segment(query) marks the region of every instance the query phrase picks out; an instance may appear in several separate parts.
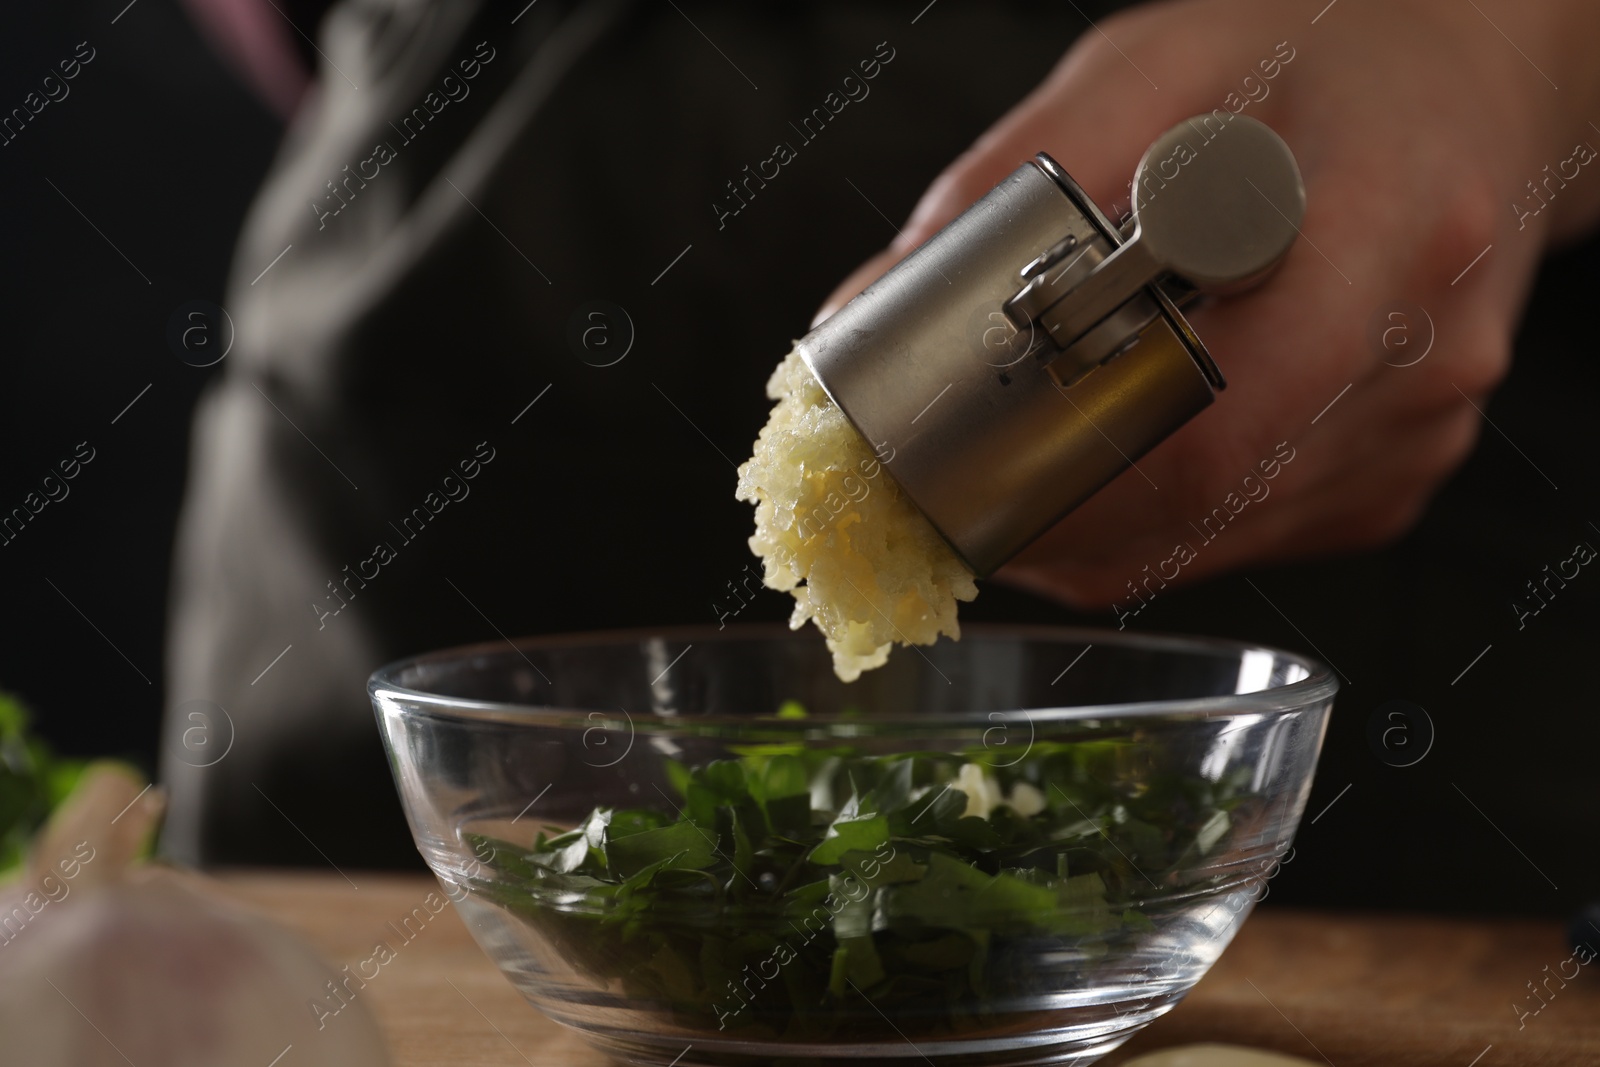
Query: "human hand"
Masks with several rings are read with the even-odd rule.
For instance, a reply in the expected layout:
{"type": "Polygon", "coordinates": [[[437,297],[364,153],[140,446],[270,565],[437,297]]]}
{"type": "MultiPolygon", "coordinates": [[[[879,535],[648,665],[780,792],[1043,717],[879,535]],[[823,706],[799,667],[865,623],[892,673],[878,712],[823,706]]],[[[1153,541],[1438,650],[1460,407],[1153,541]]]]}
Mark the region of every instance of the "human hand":
{"type": "Polygon", "coordinates": [[[1600,98],[1600,78],[1581,52],[1600,19],[1578,0],[1515,6],[1504,0],[1419,0],[1402,4],[1344,0],[1322,11],[1274,0],[1192,0],[1135,9],[1089,30],[1042,84],[937,178],[892,247],[854,273],[823,306],[821,320],[1039,150],[1051,153],[1102,207],[1121,209],[1137,159],[1156,136],[1185,118],[1219,109],[1251,115],[1273,127],[1295,151],[1309,192],[1303,235],[1277,274],[1257,291],[1196,309],[1189,317],[1231,383],[1216,402],[1002,569],[998,577],[1086,607],[1124,600],[1159,567],[1165,582],[1189,581],[1240,566],[1375,545],[1410,528],[1441,481],[1465,458],[1477,436],[1482,402],[1508,369],[1512,336],[1538,261],[1550,241],[1583,231],[1600,211],[1600,165],[1572,180],[1579,142],[1600,143],[1585,114],[1600,98]],[[1437,332],[1427,358],[1385,351],[1370,327],[1403,301],[1422,305],[1437,332]],[[1568,178],[1542,208],[1527,183],[1547,178],[1546,165],[1568,178]],[[1196,525],[1216,509],[1228,519],[1210,539],[1196,525]]]}

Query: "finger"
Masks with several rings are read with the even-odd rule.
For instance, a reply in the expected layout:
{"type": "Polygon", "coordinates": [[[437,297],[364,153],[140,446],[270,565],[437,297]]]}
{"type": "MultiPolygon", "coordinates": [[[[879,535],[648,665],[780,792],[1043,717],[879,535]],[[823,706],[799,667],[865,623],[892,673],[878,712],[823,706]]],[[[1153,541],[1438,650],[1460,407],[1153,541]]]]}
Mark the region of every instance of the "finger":
{"type": "MultiPolygon", "coordinates": [[[[1287,495],[1307,492],[1353,460],[1353,451],[1384,440],[1390,426],[1402,425],[1419,413],[1410,409],[1416,381],[1381,363],[1366,336],[1367,320],[1389,294],[1410,290],[1395,279],[1413,271],[1407,253],[1361,247],[1341,221],[1360,217],[1343,203],[1348,195],[1314,197],[1302,240],[1268,284],[1246,295],[1217,301],[1188,315],[1230,382],[1213,406],[1177,431],[1043,539],[1039,549],[1090,562],[1117,553],[1120,547],[1162,530],[1175,531],[1212,508],[1283,446],[1303,449],[1303,459],[1283,476],[1287,495]],[[1384,432],[1352,434],[1347,420],[1358,417],[1384,432]],[[1343,272],[1324,256],[1347,265],[1343,272]]],[[[1443,395],[1452,407],[1460,404],[1460,395],[1446,385],[1443,395]]],[[[1336,193],[1338,174],[1317,183],[1336,193]]]]}
{"type": "Polygon", "coordinates": [[[1100,608],[1148,591],[1191,583],[1246,565],[1254,566],[1330,554],[1383,543],[1409,528],[1438,485],[1440,471],[1454,466],[1470,449],[1478,434],[1479,420],[1471,408],[1459,408],[1422,420],[1384,444],[1381,455],[1339,467],[1336,476],[1297,494],[1276,483],[1267,496],[1247,503],[1236,516],[1221,507],[1177,526],[1110,550],[1097,559],[1058,553],[1012,564],[995,578],[1082,607],[1100,608]]]}

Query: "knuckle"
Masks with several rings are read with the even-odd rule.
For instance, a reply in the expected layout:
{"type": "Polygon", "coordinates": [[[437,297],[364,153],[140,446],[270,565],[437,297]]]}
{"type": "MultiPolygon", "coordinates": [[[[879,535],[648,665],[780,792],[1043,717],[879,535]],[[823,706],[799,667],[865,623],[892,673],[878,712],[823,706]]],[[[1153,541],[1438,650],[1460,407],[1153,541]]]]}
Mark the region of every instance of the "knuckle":
{"type": "Polygon", "coordinates": [[[1418,408],[1425,410],[1471,410],[1468,401],[1481,404],[1498,386],[1509,371],[1512,360],[1512,343],[1508,329],[1500,324],[1467,323],[1465,329],[1465,339],[1456,343],[1453,338],[1440,337],[1439,346],[1449,351],[1436,354],[1444,358],[1425,360],[1414,368],[1419,373],[1418,408]]]}
{"type": "Polygon", "coordinates": [[[1408,531],[1419,519],[1426,504],[1427,493],[1409,493],[1359,513],[1347,526],[1351,548],[1366,549],[1381,547],[1395,540],[1408,531]]]}
{"type": "Polygon", "coordinates": [[[1447,422],[1441,431],[1437,447],[1438,469],[1441,474],[1452,471],[1466,460],[1476,446],[1481,430],[1481,421],[1477,412],[1469,408],[1459,412],[1447,422]]]}
{"type": "Polygon", "coordinates": [[[1415,499],[1416,506],[1421,508],[1439,483],[1456,469],[1470,454],[1478,439],[1481,419],[1471,407],[1462,406],[1442,416],[1434,418],[1423,432],[1412,436],[1411,441],[1392,461],[1387,482],[1393,493],[1415,499]]]}
{"type": "MultiPolygon", "coordinates": [[[[1460,181],[1442,201],[1424,246],[1419,264],[1426,275],[1425,284],[1448,286],[1468,264],[1494,242],[1504,220],[1504,202],[1489,179],[1482,175],[1463,175],[1460,181]]],[[[1478,269],[1461,282],[1481,282],[1491,277],[1491,271],[1483,270],[1478,269]]]]}
{"type": "Polygon", "coordinates": [[[1512,343],[1509,336],[1495,337],[1480,333],[1479,339],[1464,349],[1459,364],[1459,377],[1457,383],[1463,392],[1476,400],[1489,395],[1503,380],[1511,365],[1512,343]]]}
{"type": "Polygon", "coordinates": [[[1392,468],[1392,481],[1375,496],[1370,496],[1360,504],[1345,525],[1353,548],[1375,548],[1389,543],[1408,532],[1422,516],[1440,483],[1458,467],[1472,451],[1480,432],[1480,418],[1470,407],[1443,418],[1421,443],[1407,450],[1407,459],[1392,468]]]}

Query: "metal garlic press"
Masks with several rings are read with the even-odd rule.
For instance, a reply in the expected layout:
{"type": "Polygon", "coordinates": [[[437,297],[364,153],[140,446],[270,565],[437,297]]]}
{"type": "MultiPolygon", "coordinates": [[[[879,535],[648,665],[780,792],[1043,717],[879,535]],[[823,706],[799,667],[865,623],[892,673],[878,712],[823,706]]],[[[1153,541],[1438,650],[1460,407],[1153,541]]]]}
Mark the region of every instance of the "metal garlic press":
{"type": "Polygon", "coordinates": [[[1213,401],[1225,380],[1179,309],[1200,296],[1233,294],[1266,278],[1294,244],[1305,209],[1305,190],[1293,155],[1282,139],[1259,120],[1218,112],[1181,123],[1150,145],[1133,176],[1131,218],[1122,229],[1113,224],[1054,159],[1039,153],[799,342],[799,351],[824,388],[875,450],[899,485],[978,576],[987,576],[1213,401]]]}

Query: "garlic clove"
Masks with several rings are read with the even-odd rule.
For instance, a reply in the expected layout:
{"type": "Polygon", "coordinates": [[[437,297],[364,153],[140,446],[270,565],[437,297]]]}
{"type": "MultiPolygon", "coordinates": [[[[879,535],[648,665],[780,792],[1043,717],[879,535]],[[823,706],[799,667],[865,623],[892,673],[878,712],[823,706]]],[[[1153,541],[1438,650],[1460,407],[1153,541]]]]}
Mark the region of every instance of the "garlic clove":
{"type": "Polygon", "coordinates": [[[964,793],[967,799],[967,805],[963,817],[977,817],[987,819],[991,811],[1004,801],[998,782],[984,772],[983,767],[973,763],[965,763],[959,769],[951,787],[964,793]]]}
{"type": "Polygon", "coordinates": [[[162,796],[121,764],[92,765],[37,838],[24,876],[0,891],[0,1067],[121,1067],[126,1064],[202,1067],[218,1064],[273,1064],[292,1051],[294,1067],[387,1067],[388,1055],[366,1003],[355,998],[364,981],[335,971],[294,935],[222,898],[204,878],[137,862],[162,811],[162,796]]]}
{"type": "Polygon", "coordinates": [[[1029,782],[1017,782],[1007,803],[1021,817],[1031,817],[1043,811],[1046,806],[1044,794],[1029,782]]]}
{"type": "Polygon", "coordinates": [[[213,895],[202,879],[159,868],[143,868],[125,876],[117,885],[77,895],[68,890],[31,917],[0,949],[0,1032],[6,1035],[0,1063],[49,1067],[124,1067],[128,1062],[169,1067],[205,1067],[225,1063],[267,1065],[291,1048],[295,1067],[382,1067],[389,1062],[379,1031],[364,1003],[353,996],[335,1018],[312,1007],[332,998],[330,983],[341,977],[295,937],[271,923],[213,895]]]}

